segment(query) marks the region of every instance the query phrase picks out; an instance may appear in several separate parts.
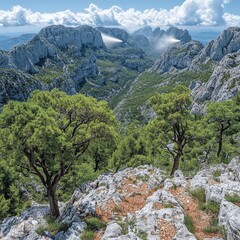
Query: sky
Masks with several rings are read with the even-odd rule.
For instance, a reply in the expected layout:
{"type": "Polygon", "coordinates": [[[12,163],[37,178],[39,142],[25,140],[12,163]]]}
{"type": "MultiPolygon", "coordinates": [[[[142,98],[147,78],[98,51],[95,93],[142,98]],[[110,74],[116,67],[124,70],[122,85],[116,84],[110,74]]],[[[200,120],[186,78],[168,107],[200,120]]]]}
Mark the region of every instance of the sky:
{"type": "Polygon", "coordinates": [[[35,31],[49,25],[56,24],[62,24],[68,26],[75,26],[83,24],[94,26],[114,26],[132,29],[149,25],[153,27],[182,26],[187,26],[188,28],[197,27],[217,27],[240,26],[240,0],[0,0],[0,33],[15,32],[27,30],[28,31],[35,31]]]}

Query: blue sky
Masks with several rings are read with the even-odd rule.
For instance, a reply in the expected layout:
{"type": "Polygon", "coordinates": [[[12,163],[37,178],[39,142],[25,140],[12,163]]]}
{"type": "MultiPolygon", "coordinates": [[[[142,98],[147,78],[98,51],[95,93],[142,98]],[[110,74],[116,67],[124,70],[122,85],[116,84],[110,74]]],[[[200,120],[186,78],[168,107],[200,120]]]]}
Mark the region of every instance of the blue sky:
{"type": "Polygon", "coordinates": [[[105,26],[136,27],[140,27],[148,25],[154,27],[161,26],[203,26],[207,27],[232,26],[240,26],[240,12],[239,10],[240,0],[0,0],[0,32],[16,31],[20,31],[25,28],[32,29],[39,29],[45,26],[53,24],[60,24],[74,26],[84,24],[95,26],[105,26]]]}
{"type": "Polygon", "coordinates": [[[117,5],[124,9],[133,8],[140,10],[143,10],[149,8],[154,8],[158,9],[160,8],[169,9],[184,2],[183,0],[1,0],[0,9],[6,10],[10,9],[13,5],[20,5],[25,8],[29,8],[35,11],[41,11],[47,12],[60,11],[64,10],[69,9],[75,12],[84,10],[84,8],[88,7],[92,3],[102,8],[108,8],[114,5],[117,5]]]}
{"type": "MultiPolygon", "coordinates": [[[[168,9],[172,8],[177,5],[181,5],[185,0],[1,0],[0,5],[0,9],[5,10],[9,10],[12,6],[16,5],[20,5],[25,8],[29,8],[34,11],[47,12],[63,11],[64,10],[69,9],[75,12],[82,11],[92,3],[93,3],[102,8],[108,8],[114,5],[117,5],[124,9],[133,8],[141,10],[152,8],[160,9],[158,8],[168,9]]],[[[225,6],[225,10],[230,13],[239,14],[240,12],[240,0],[231,0],[231,2],[225,6]]]]}

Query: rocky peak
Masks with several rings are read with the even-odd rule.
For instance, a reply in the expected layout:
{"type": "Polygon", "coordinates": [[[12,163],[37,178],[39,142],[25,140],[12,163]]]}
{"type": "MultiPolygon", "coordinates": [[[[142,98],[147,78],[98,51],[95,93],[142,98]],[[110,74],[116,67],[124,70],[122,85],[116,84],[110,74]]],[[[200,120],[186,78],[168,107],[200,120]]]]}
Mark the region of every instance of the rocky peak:
{"type": "Polygon", "coordinates": [[[150,39],[158,39],[164,36],[165,35],[169,35],[183,42],[188,42],[192,40],[191,36],[187,30],[179,29],[176,27],[171,27],[167,30],[166,31],[161,29],[160,27],[155,28],[154,30],[149,26],[147,27],[141,28],[136,31],[132,34],[133,36],[142,35],[143,35],[150,39]]]}
{"type": "Polygon", "coordinates": [[[111,28],[100,27],[96,28],[97,30],[110,36],[114,37],[123,41],[124,42],[126,42],[130,36],[125,30],[117,28],[111,28]]]}
{"type": "Polygon", "coordinates": [[[132,33],[133,36],[142,35],[148,38],[151,38],[153,34],[153,30],[152,27],[148,26],[141,28],[132,33]]]}
{"type": "Polygon", "coordinates": [[[76,28],[66,27],[59,25],[54,25],[45,28],[40,31],[40,33],[27,43],[13,49],[8,53],[0,53],[0,68],[13,68],[21,70],[26,72],[33,73],[38,73],[37,65],[44,61],[48,58],[55,60],[60,60],[58,52],[59,51],[69,48],[76,48],[76,51],[81,51],[83,47],[98,48],[105,48],[101,35],[98,31],[91,27],[87,26],[81,26],[76,28]]]}
{"type": "Polygon", "coordinates": [[[199,57],[200,59],[209,58],[215,61],[219,61],[226,55],[230,53],[237,52],[240,48],[240,28],[236,27],[231,27],[225,30],[224,30],[222,34],[215,40],[209,42],[201,52],[199,57]]]}
{"type": "MultiPolygon", "coordinates": [[[[193,103],[191,111],[194,113],[203,112],[205,111],[206,101],[213,101],[218,102],[227,100],[231,99],[240,92],[240,50],[237,52],[228,54],[222,58],[222,60],[215,65],[211,76],[207,82],[203,82],[199,81],[193,84],[192,85],[192,89],[191,94],[193,98],[193,103]]],[[[206,63],[209,64],[211,63],[206,63]]]]}
{"type": "Polygon", "coordinates": [[[192,39],[190,34],[189,33],[185,28],[185,30],[176,28],[177,27],[170,27],[166,32],[167,35],[175,36],[174,37],[182,42],[188,42],[192,40],[190,39],[192,39]]]}
{"type": "Polygon", "coordinates": [[[184,43],[180,42],[169,48],[162,53],[159,58],[155,63],[153,67],[152,68],[153,71],[157,71],[158,73],[162,74],[166,72],[171,71],[186,69],[190,64],[194,58],[194,57],[198,55],[202,48],[203,47],[201,43],[196,41],[189,41],[191,42],[184,43]]]}
{"type": "Polygon", "coordinates": [[[62,26],[63,25],[52,25],[54,26],[47,27],[41,30],[38,37],[46,39],[49,43],[61,48],[65,49],[70,46],[74,46],[78,48],[82,48],[83,45],[86,45],[90,47],[103,48],[104,44],[101,37],[99,32],[93,28],[89,26],[85,25],[74,28],[62,26]]]}
{"type": "Polygon", "coordinates": [[[164,35],[165,35],[166,32],[163,30],[162,30],[158,27],[154,29],[152,34],[153,38],[160,38],[164,35]]]}

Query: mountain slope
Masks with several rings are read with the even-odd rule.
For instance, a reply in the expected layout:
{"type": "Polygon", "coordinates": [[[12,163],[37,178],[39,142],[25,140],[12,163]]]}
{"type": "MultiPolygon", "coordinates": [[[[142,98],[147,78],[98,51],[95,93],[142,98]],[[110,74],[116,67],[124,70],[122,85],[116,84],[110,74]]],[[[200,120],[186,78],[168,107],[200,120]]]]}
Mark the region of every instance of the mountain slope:
{"type": "Polygon", "coordinates": [[[0,50],[3,50],[8,51],[14,47],[27,43],[29,40],[33,38],[35,34],[34,34],[28,33],[30,34],[23,34],[17,37],[12,37],[0,40],[0,50]]]}
{"type": "Polygon", "coordinates": [[[141,121],[147,121],[154,116],[153,112],[146,107],[146,102],[154,93],[163,93],[171,91],[177,84],[188,86],[192,90],[191,94],[193,98],[192,113],[204,112],[205,105],[210,101],[221,101],[230,99],[240,92],[240,80],[239,76],[240,72],[240,54],[240,45],[238,44],[240,41],[240,28],[229,28],[222,33],[216,40],[211,42],[203,48],[202,44],[196,41],[192,41],[185,43],[180,42],[169,48],[159,56],[152,68],[141,74],[133,83],[129,91],[115,109],[118,118],[128,122],[136,118],[141,121]]]}
{"type": "Polygon", "coordinates": [[[136,168],[129,168],[120,171],[115,174],[103,174],[94,182],[81,185],[74,193],[70,201],[65,204],[61,204],[61,215],[58,220],[64,227],[63,231],[52,232],[44,230],[47,225],[46,217],[48,210],[48,206],[38,204],[26,210],[18,217],[12,217],[4,220],[0,226],[0,236],[2,240],[13,239],[43,239],[47,240],[54,239],[84,239],[84,233],[92,231],[91,239],[118,240],[162,239],[167,240],[175,239],[180,240],[184,239],[188,240],[205,239],[211,240],[224,238],[223,229],[225,229],[228,240],[240,239],[240,213],[239,202],[233,202],[229,196],[236,194],[240,197],[239,182],[239,176],[240,164],[239,159],[233,159],[228,166],[224,164],[207,167],[198,172],[192,179],[186,179],[180,170],[176,171],[172,179],[168,178],[165,172],[151,166],[140,166],[136,168]],[[211,228],[216,230],[212,233],[206,230],[211,228]],[[189,217],[193,220],[190,229],[189,217]],[[202,203],[201,196],[207,199],[202,203]],[[188,229],[192,231],[194,226],[195,230],[192,234],[188,229]],[[106,229],[103,227],[107,224],[106,229]]]}
{"type": "MultiPolygon", "coordinates": [[[[48,89],[57,88],[70,94],[74,94],[81,92],[91,95],[100,99],[111,100],[127,88],[139,73],[151,66],[152,60],[146,56],[143,50],[129,45],[125,45],[116,49],[107,49],[104,43],[100,32],[92,27],[86,26],[82,26],[75,28],[70,28],[62,26],[51,26],[41,30],[34,38],[24,45],[15,48],[7,52],[0,52],[0,69],[3,69],[1,79],[8,79],[2,83],[4,89],[8,89],[7,85],[11,80],[15,81],[10,73],[12,68],[15,71],[21,71],[22,76],[26,75],[26,79],[31,77],[40,86],[44,86],[39,89],[48,89]]],[[[26,91],[25,98],[20,97],[19,100],[26,100],[30,92],[35,89],[30,86],[26,91]]],[[[11,92],[6,90],[8,97],[4,99],[17,99],[11,96],[11,92]]],[[[21,92],[22,85],[19,81],[19,89],[15,91],[21,92]]],[[[3,100],[0,104],[5,104],[8,100],[3,100]]],[[[24,77],[22,77],[24,87],[24,77]]],[[[113,106],[115,100],[112,101],[113,106]]]]}

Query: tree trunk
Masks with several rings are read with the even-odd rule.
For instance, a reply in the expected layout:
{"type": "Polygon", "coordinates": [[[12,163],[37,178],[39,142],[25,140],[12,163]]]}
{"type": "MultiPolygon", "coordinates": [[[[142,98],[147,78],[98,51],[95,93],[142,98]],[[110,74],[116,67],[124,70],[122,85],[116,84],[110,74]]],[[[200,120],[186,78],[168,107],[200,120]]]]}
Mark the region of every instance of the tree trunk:
{"type": "Polygon", "coordinates": [[[96,159],[95,162],[95,167],[94,172],[98,172],[97,171],[99,167],[100,160],[96,159]]]}
{"type": "Polygon", "coordinates": [[[222,149],[222,140],[223,130],[222,128],[219,134],[218,141],[218,145],[217,156],[218,158],[220,154],[222,149]]]}
{"type": "Polygon", "coordinates": [[[174,159],[174,163],[171,171],[171,175],[173,175],[176,170],[178,170],[179,166],[179,164],[182,153],[179,151],[175,157],[174,159]]]}
{"type": "Polygon", "coordinates": [[[55,218],[59,217],[60,213],[58,205],[58,199],[56,193],[56,187],[53,187],[47,190],[48,197],[50,208],[50,212],[51,216],[53,216],[55,218]]]}

